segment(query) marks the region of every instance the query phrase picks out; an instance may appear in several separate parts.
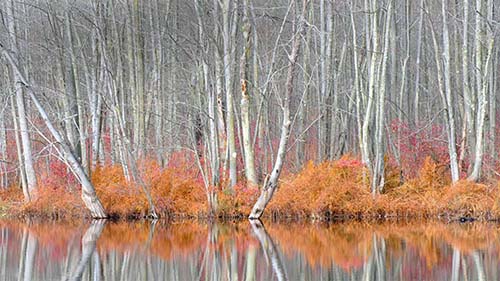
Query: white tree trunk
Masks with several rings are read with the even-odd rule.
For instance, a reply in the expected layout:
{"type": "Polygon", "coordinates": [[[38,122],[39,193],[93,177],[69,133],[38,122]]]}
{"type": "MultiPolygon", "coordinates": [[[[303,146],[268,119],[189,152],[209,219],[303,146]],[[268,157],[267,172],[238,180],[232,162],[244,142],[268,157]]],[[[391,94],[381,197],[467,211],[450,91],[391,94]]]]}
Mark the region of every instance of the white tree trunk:
{"type": "MultiPolygon", "coordinates": [[[[25,192],[25,201],[29,201],[32,195],[32,192],[37,188],[37,180],[34,168],[34,163],[33,159],[28,123],[25,106],[25,98],[21,83],[22,78],[21,75],[26,75],[14,70],[15,92],[20,133],[22,147],[23,161],[20,160],[22,169],[26,176],[26,182],[27,186],[24,188],[25,192]]],[[[14,2],[11,0],[7,0],[7,15],[5,18],[10,35],[11,41],[11,50],[14,55],[9,56],[14,64],[18,64],[18,58],[19,52],[17,44],[17,38],[14,9],[14,2]]],[[[0,46],[1,50],[5,46],[0,46]]],[[[2,51],[6,54],[6,50],[2,51]]]]}
{"type": "Polygon", "coordinates": [[[31,86],[22,74],[22,70],[9,52],[0,45],[3,54],[9,62],[13,71],[19,79],[19,85],[24,87],[34,104],[50,132],[62,149],[64,158],[67,162],[69,167],[77,178],[78,178],[82,186],[82,198],[86,206],[91,213],[92,218],[106,218],[107,216],[101,203],[96,195],[94,187],[77,158],[75,156],[69,145],[52,123],[49,118],[48,115],[38,100],[31,86]]]}
{"type": "Polygon", "coordinates": [[[235,40],[235,32],[236,28],[233,22],[233,26],[230,25],[231,13],[233,16],[233,21],[236,22],[237,13],[233,13],[230,9],[236,9],[230,4],[236,2],[232,0],[224,0],[222,8],[223,28],[223,46],[224,54],[223,58],[224,64],[225,89],[226,93],[226,119],[227,139],[229,162],[230,189],[237,183],[237,169],[236,164],[237,156],[235,140],[235,123],[234,118],[232,76],[233,56],[235,45],[234,38],[235,40]]]}
{"type": "Polygon", "coordinates": [[[245,157],[245,172],[248,186],[254,187],[258,184],[255,170],[254,153],[251,137],[250,118],[250,97],[247,72],[248,62],[250,54],[251,45],[250,38],[251,27],[250,25],[248,12],[249,6],[248,0],[243,0],[243,10],[244,8],[243,17],[243,38],[244,42],[243,53],[240,60],[240,72],[241,98],[241,112],[242,134],[245,157]]]}
{"type": "MultiPolygon", "coordinates": [[[[487,100],[489,87],[488,72],[494,45],[494,35],[486,36],[485,23],[483,23],[485,15],[489,14],[487,10],[486,0],[476,0],[476,22],[475,41],[476,47],[475,62],[477,99],[476,124],[474,154],[474,162],[472,172],[468,178],[469,180],[476,181],[480,180],[484,149],[484,136],[486,111],[488,107],[487,100]],[[486,45],[488,49],[484,50],[486,45]]],[[[489,118],[496,118],[494,115],[489,118]]]]}
{"type": "MultiPolygon", "coordinates": [[[[255,203],[249,216],[250,219],[259,219],[262,215],[267,205],[271,199],[277,187],[280,174],[282,170],[287,150],[287,144],[289,139],[291,123],[290,118],[290,100],[294,87],[294,72],[298,57],[305,24],[305,16],[307,8],[308,0],[303,0],[302,12],[298,20],[297,32],[294,36],[292,46],[285,87],[285,95],[282,101],[283,117],[280,140],[276,159],[271,173],[268,180],[261,189],[261,193],[256,203],[255,203]]],[[[291,5],[296,4],[294,0],[291,5]]]]}
{"type": "MultiPolygon", "coordinates": [[[[450,159],[450,165],[452,180],[453,183],[459,180],[459,175],[457,154],[456,149],[456,137],[455,120],[453,102],[451,86],[451,79],[450,54],[449,37],[447,15],[448,12],[447,1],[443,1],[442,4],[443,30],[443,41],[444,81],[446,108],[448,119],[448,143],[450,159]]],[[[438,60],[436,63],[440,63],[438,60]]]]}

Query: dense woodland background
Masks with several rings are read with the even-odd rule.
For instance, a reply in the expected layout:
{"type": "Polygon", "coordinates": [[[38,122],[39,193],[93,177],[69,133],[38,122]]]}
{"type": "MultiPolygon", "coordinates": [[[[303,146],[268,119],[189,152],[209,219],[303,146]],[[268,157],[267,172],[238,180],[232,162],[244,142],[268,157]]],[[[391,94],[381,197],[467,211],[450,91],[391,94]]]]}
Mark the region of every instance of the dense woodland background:
{"type": "Polygon", "coordinates": [[[144,161],[155,161],[162,169],[180,162],[195,170],[203,183],[208,202],[214,201],[217,190],[231,190],[240,183],[255,187],[279,177],[281,170],[291,173],[298,172],[309,161],[335,160],[346,154],[355,155],[368,169],[371,178],[366,184],[373,194],[384,192],[386,166],[398,166],[400,182],[413,178],[427,156],[443,166],[453,182],[466,178],[475,182],[499,176],[497,102],[500,91],[500,4],[494,0],[458,1],[362,0],[348,1],[326,0],[302,1],[204,0],[112,0],[98,1],[66,0],[0,0],[0,48],[2,52],[0,81],[0,189],[23,187],[25,200],[29,202],[31,193],[53,177],[68,177],[68,191],[72,190],[70,170],[82,181],[84,194],[95,194],[88,178],[98,166],[119,165],[127,181],[135,182],[147,195],[149,189],[143,166],[144,161]]]}

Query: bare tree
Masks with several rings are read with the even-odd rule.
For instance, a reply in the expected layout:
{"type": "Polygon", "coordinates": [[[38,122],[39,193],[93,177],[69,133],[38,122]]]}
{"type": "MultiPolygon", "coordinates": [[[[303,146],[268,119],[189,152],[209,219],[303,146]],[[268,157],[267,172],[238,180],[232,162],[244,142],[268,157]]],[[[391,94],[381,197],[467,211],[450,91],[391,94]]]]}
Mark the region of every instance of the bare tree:
{"type": "Polygon", "coordinates": [[[247,180],[247,184],[251,186],[255,186],[258,184],[255,170],[254,157],[254,151],[252,145],[250,130],[250,95],[248,81],[247,70],[251,47],[251,36],[250,38],[251,29],[249,19],[249,4],[248,0],[243,0],[243,39],[244,43],[243,52],[240,59],[240,66],[241,102],[241,112],[243,143],[245,158],[245,172],[247,180]]]}
{"type": "MultiPolygon", "coordinates": [[[[14,87],[16,95],[17,117],[19,126],[21,139],[23,160],[19,159],[20,161],[21,173],[26,174],[26,186],[23,185],[23,190],[25,201],[30,201],[33,192],[37,186],[37,180],[35,172],[30,139],[24,94],[22,86],[22,72],[14,71],[14,87]]],[[[19,64],[19,53],[16,28],[14,2],[11,0],[7,0],[6,5],[7,15],[5,19],[7,24],[11,45],[10,43],[10,48],[13,55],[9,55],[12,64],[19,64]]],[[[0,48],[5,56],[8,52],[4,49],[4,45],[0,44],[0,48]]]]}
{"type": "MultiPolygon", "coordinates": [[[[296,29],[297,31],[293,38],[291,54],[289,58],[290,62],[289,63],[285,87],[285,94],[282,100],[282,105],[283,117],[280,140],[276,159],[269,179],[265,182],[257,202],[255,203],[249,216],[250,219],[259,219],[262,215],[267,205],[271,199],[278,185],[278,181],[282,170],[287,150],[287,146],[291,128],[290,111],[290,101],[294,88],[295,67],[297,63],[302,38],[305,28],[305,17],[309,0],[303,0],[301,15],[293,20],[297,25],[296,29]]],[[[291,5],[296,5],[296,1],[292,1],[291,5]]]]}

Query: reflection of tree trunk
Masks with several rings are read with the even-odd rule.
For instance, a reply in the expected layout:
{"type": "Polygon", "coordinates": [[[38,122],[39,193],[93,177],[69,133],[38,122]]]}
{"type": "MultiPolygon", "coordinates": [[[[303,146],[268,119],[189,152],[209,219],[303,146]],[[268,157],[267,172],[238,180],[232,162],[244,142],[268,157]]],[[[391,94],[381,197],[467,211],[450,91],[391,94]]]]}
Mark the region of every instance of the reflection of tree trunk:
{"type": "Polygon", "coordinates": [[[374,260],[373,255],[370,255],[369,259],[366,261],[363,267],[363,275],[362,280],[367,281],[371,280],[372,278],[373,266],[373,262],[374,260]]]}
{"type": "Polygon", "coordinates": [[[99,220],[97,221],[93,221],[91,225],[86,232],[82,238],[82,254],[79,262],[70,279],[71,280],[81,280],[83,273],[85,269],[88,265],[91,257],[93,255],[96,248],[96,242],[99,237],[100,236],[105,224],[105,221],[99,220]]]}
{"type": "Polygon", "coordinates": [[[99,281],[103,279],[102,276],[103,276],[102,271],[102,264],[99,255],[97,251],[94,251],[92,257],[94,264],[94,270],[92,275],[94,281],[99,281]]]}
{"type": "Polygon", "coordinates": [[[27,241],[28,233],[27,229],[24,229],[22,239],[21,245],[20,258],[18,276],[18,281],[22,280],[23,270],[24,272],[25,260],[26,247],[27,241]]]}
{"type": "Polygon", "coordinates": [[[386,247],[384,238],[379,238],[374,234],[372,239],[373,247],[371,255],[365,263],[363,267],[363,275],[362,280],[386,280],[386,274],[387,270],[386,263],[386,247]]]}
{"type": "Polygon", "coordinates": [[[238,254],[235,242],[233,240],[231,247],[230,267],[231,276],[231,280],[235,280],[235,281],[239,280],[238,267],[238,254]]]}
{"type": "Polygon", "coordinates": [[[255,277],[256,269],[256,256],[257,250],[255,246],[251,245],[250,245],[247,252],[246,263],[246,268],[245,281],[252,281],[256,280],[256,275],[255,277]]]}
{"type": "Polygon", "coordinates": [[[475,251],[471,254],[476,268],[477,274],[477,278],[475,279],[481,281],[486,280],[485,275],[484,265],[481,257],[479,252],[477,251],[475,251]]]}
{"type": "Polygon", "coordinates": [[[460,252],[457,248],[454,247],[453,249],[452,264],[452,272],[451,281],[458,281],[459,279],[460,260],[461,253],[460,252]]]}
{"type": "Polygon", "coordinates": [[[31,281],[33,278],[33,272],[35,261],[35,257],[38,245],[38,241],[36,239],[33,234],[29,233],[27,243],[26,250],[26,254],[24,270],[24,278],[23,280],[27,281],[31,281]]]}
{"type": "Polygon", "coordinates": [[[377,280],[386,280],[386,265],[385,261],[386,255],[386,247],[384,238],[377,238],[374,234],[374,252],[376,256],[376,262],[377,268],[376,266],[377,274],[377,280]]]}
{"type": "Polygon", "coordinates": [[[8,244],[3,241],[8,241],[9,237],[9,233],[7,229],[5,228],[1,230],[0,240],[0,244],[2,245],[0,248],[0,272],[4,272],[5,274],[4,280],[6,279],[7,261],[7,253],[9,250],[8,244]]]}
{"type": "Polygon", "coordinates": [[[272,239],[266,231],[264,226],[260,220],[250,220],[254,234],[256,235],[266,256],[271,259],[272,268],[278,280],[288,280],[287,276],[285,271],[278,251],[272,239]]]}
{"type": "Polygon", "coordinates": [[[125,281],[126,280],[128,275],[128,271],[130,260],[130,251],[126,251],[124,255],[124,256],[120,272],[120,279],[121,281],[125,281]]]}

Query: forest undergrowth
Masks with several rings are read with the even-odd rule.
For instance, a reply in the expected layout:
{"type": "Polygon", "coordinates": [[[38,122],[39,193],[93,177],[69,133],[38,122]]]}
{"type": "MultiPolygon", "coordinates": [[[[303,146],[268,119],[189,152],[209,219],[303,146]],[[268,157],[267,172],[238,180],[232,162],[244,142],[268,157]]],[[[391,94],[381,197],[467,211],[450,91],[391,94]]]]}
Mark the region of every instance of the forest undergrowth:
{"type": "MultiPolygon", "coordinates": [[[[496,181],[476,183],[463,180],[451,185],[447,163],[438,163],[430,157],[425,158],[418,172],[406,171],[387,158],[385,170],[385,185],[380,193],[374,196],[369,189],[369,172],[357,158],[347,155],[337,160],[318,163],[308,162],[299,173],[286,173],[282,179],[279,188],[264,215],[277,219],[365,219],[412,218],[472,219],[491,220],[500,217],[500,192],[496,181]]],[[[208,206],[205,193],[206,190],[198,170],[186,161],[179,161],[163,168],[154,161],[142,161],[139,166],[143,183],[150,192],[158,214],[162,217],[179,218],[196,217],[205,219],[208,215],[208,206]]],[[[42,175],[39,188],[30,203],[23,203],[23,196],[20,188],[12,188],[0,192],[0,214],[12,216],[31,216],[49,218],[69,218],[84,217],[88,215],[80,197],[81,192],[76,181],[62,164],[51,166],[51,174],[42,175]]],[[[97,193],[109,215],[113,218],[130,219],[138,219],[147,216],[149,208],[148,201],[143,189],[125,178],[122,167],[117,165],[109,165],[96,168],[91,177],[97,193]]],[[[259,193],[258,188],[250,188],[240,183],[231,190],[213,187],[217,194],[217,211],[215,216],[221,218],[243,218],[247,216],[259,193]]]]}

